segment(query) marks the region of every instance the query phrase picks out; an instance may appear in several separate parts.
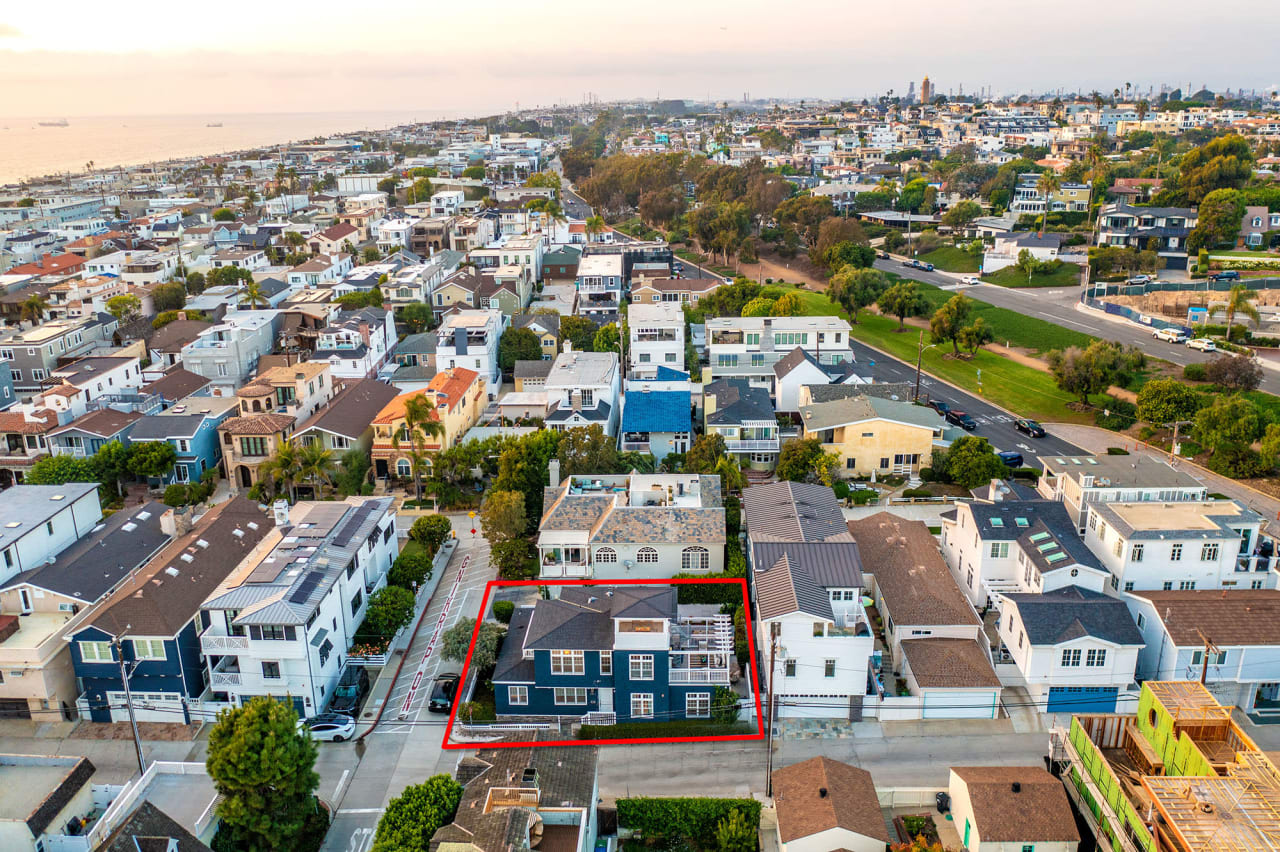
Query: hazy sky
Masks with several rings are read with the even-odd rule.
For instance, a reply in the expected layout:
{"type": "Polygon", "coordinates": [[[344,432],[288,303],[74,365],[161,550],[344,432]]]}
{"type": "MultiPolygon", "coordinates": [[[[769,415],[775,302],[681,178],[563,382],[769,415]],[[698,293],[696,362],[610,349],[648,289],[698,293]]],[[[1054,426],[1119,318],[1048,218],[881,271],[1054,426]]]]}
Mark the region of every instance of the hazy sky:
{"type": "Polygon", "coordinates": [[[942,91],[991,85],[997,93],[1054,88],[1109,91],[1122,84],[1268,88],[1280,83],[1273,42],[1280,26],[1280,4],[1270,0],[1085,0],[1029,7],[1004,0],[804,0],[654,0],[610,3],[599,0],[367,3],[333,0],[229,0],[200,4],[155,0],[64,0],[59,4],[0,2],[0,115],[44,115],[322,111],[410,109],[476,112],[580,99],[586,91],[601,97],[800,97],[859,97],[893,88],[900,94],[927,73],[942,91]]]}

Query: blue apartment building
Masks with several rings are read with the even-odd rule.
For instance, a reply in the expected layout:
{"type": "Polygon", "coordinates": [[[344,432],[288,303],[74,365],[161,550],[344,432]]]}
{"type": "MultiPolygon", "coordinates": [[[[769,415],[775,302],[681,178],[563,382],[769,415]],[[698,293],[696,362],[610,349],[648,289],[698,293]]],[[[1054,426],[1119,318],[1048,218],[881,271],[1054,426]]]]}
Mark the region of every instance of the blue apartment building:
{"type": "Polygon", "coordinates": [[[563,588],[559,597],[516,609],[492,676],[498,716],[572,716],[596,723],[710,718],[711,695],[717,686],[729,686],[734,632],[730,616],[720,614],[716,606],[678,605],[674,586],[587,586],[563,588]]]}

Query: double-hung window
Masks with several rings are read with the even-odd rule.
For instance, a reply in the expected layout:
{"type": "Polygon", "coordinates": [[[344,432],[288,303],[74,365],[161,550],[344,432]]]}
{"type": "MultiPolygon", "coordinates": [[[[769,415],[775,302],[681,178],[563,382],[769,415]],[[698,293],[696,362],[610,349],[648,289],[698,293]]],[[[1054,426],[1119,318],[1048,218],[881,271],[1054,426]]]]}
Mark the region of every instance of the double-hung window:
{"type": "Polygon", "coordinates": [[[1103,667],[1106,663],[1106,657],[1107,653],[1106,649],[1091,649],[1087,651],[1085,667],[1103,667]]]}
{"type": "Polygon", "coordinates": [[[688,693],[686,696],[686,702],[685,715],[689,718],[710,718],[710,693],[706,692],[700,693],[688,693]]]}
{"type": "Polygon", "coordinates": [[[1200,561],[1216,561],[1219,557],[1219,543],[1205,543],[1202,546],[1200,561]]]}
{"type": "Polygon", "coordinates": [[[524,706],[528,704],[528,686],[518,685],[520,686],[508,686],[508,704],[515,706],[524,706]]]}
{"type": "Polygon", "coordinates": [[[562,675],[580,675],[585,673],[584,652],[579,650],[552,650],[550,653],[551,673],[562,675]]]}
{"type": "Polygon", "coordinates": [[[631,718],[653,718],[653,693],[633,693],[631,696],[631,718]]]}
{"type": "Polygon", "coordinates": [[[163,639],[134,639],[133,643],[135,659],[140,660],[165,660],[167,657],[163,639]]]}
{"type": "Polygon", "coordinates": [[[1062,653],[1062,659],[1061,664],[1065,667],[1076,667],[1080,665],[1081,657],[1081,649],[1064,649],[1062,653]]]}
{"type": "Polygon", "coordinates": [[[587,689],[582,687],[555,687],[553,690],[553,699],[555,704],[560,705],[587,705],[587,689]]]}
{"type": "Polygon", "coordinates": [[[629,659],[630,671],[630,680],[654,680],[654,656],[650,654],[632,654],[629,659]]]}

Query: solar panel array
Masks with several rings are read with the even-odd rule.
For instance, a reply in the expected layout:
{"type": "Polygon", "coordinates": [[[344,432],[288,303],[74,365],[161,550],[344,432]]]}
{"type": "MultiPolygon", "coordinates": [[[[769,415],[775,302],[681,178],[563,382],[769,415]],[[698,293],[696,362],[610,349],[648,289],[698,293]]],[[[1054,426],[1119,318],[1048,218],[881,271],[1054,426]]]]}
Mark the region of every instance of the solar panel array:
{"type": "Polygon", "coordinates": [[[322,572],[316,571],[310,571],[303,579],[297,588],[290,595],[288,600],[292,603],[304,603],[319,584],[324,576],[322,572]]]}

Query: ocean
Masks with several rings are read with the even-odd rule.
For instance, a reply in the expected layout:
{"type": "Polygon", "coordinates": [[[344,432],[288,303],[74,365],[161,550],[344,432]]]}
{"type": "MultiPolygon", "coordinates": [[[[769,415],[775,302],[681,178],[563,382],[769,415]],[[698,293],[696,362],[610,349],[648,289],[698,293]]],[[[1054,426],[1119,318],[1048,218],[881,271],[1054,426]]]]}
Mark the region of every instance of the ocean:
{"type": "Polygon", "coordinates": [[[63,117],[0,118],[0,185],[59,172],[83,172],[88,161],[93,161],[95,170],[122,165],[133,165],[181,157],[206,155],[359,130],[377,130],[415,121],[433,121],[457,117],[456,113],[426,110],[314,113],[267,113],[131,116],[67,116],[68,127],[39,126],[38,121],[56,121],[63,117]],[[219,122],[221,127],[207,126],[219,122]]]}

